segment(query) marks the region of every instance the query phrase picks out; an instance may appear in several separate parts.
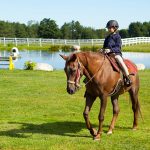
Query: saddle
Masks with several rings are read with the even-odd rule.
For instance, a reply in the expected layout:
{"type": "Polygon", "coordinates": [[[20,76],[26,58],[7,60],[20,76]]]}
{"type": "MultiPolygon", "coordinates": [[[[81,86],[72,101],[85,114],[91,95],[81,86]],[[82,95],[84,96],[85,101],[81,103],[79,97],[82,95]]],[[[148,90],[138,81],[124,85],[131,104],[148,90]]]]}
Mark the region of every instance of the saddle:
{"type": "MultiPolygon", "coordinates": [[[[117,83],[114,89],[110,94],[109,92],[109,96],[112,96],[119,92],[120,88],[121,90],[122,85],[125,85],[125,82],[126,78],[122,70],[116,60],[115,61],[114,55],[110,55],[106,54],[105,55],[109,61],[114,71],[119,72],[119,73],[122,72],[123,77],[122,79],[120,78],[117,83]]],[[[130,75],[135,75],[138,71],[138,70],[135,64],[131,61],[127,59],[123,59],[123,60],[127,67],[130,75]]]]}
{"type": "MultiPolygon", "coordinates": [[[[129,72],[129,74],[135,75],[138,71],[137,67],[133,62],[128,59],[123,59],[123,60],[127,67],[129,72]]],[[[122,70],[119,65],[115,59],[113,55],[107,55],[106,53],[106,56],[110,63],[113,69],[113,70],[118,72],[122,71],[122,70]]]]}

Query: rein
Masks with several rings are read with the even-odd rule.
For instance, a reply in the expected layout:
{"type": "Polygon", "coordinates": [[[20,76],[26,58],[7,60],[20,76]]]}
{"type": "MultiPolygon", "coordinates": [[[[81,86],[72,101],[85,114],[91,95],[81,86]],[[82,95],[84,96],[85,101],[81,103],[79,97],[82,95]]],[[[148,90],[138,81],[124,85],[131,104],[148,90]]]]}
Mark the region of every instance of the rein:
{"type": "MultiPolygon", "coordinates": [[[[81,74],[80,76],[81,72],[80,70],[81,64],[78,59],[78,67],[75,79],[75,81],[68,80],[67,83],[74,84],[75,84],[76,87],[79,88],[81,87],[79,83],[80,78],[81,74]]],[[[89,78],[88,82],[84,85],[86,86],[89,82],[93,81],[92,80],[100,70],[102,67],[105,61],[105,56],[104,54],[104,58],[101,66],[100,67],[92,77],[90,75],[86,68],[83,66],[84,68],[83,67],[84,71],[84,72],[87,78],[88,77],[89,78]]]]}
{"type": "Polygon", "coordinates": [[[105,54],[104,56],[103,63],[102,64],[95,74],[91,77],[90,78],[86,84],[85,83],[85,87],[89,82],[93,81],[92,80],[100,70],[102,67],[105,61],[105,54]]]}

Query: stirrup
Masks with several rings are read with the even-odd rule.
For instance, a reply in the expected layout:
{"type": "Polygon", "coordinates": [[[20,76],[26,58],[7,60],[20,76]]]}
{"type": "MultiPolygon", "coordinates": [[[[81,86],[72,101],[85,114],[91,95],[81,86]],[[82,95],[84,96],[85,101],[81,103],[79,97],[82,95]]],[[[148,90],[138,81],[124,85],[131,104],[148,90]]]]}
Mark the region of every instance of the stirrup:
{"type": "Polygon", "coordinates": [[[125,83],[127,87],[131,86],[132,84],[132,82],[129,76],[125,77],[125,83]]]}

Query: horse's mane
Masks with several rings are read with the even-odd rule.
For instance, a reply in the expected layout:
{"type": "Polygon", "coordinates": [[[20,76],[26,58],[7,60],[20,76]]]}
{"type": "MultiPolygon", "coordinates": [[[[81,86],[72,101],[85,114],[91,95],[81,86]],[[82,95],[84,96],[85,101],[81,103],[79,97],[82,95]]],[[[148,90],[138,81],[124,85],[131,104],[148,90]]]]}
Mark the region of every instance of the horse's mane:
{"type": "Polygon", "coordinates": [[[97,56],[102,55],[100,56],[104,55],[100,52],[87,51],[83,52],[74,53],[78,55],[78,54],[81,55],[79,54],[83,55],[82,54],[92,55],[96,56],[95,55],[97,56]]]}
{"type": "Polygon", "coordinates": [[[104,57],[104,54],[103,54],[99,52],[85,51],[87,52],[82,52],[74,53],[77,57],[81,57],[82,56],[86,57],[90,57],[94,59],[99,59],[97,58],[101,59],[99,58],[104,57]]]}

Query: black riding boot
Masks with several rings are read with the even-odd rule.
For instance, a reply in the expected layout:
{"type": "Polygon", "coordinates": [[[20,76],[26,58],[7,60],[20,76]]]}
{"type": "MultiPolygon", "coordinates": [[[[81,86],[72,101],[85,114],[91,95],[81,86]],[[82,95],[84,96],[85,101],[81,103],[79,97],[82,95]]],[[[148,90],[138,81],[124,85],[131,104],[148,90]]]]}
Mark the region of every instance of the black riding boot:
{"type": "Polygon", "coordinates": [[[131,86],[132,82],[130,78],[130,76],[126,76],[125,79],[125,83],[127,87],[131,86]]]}

